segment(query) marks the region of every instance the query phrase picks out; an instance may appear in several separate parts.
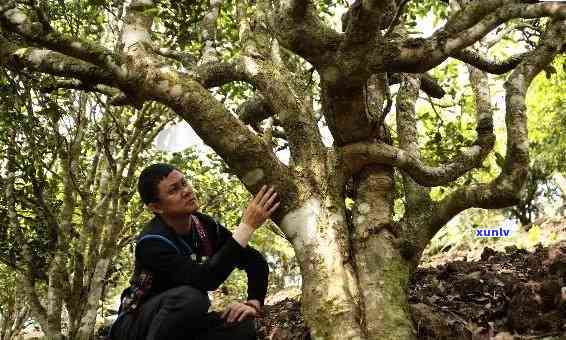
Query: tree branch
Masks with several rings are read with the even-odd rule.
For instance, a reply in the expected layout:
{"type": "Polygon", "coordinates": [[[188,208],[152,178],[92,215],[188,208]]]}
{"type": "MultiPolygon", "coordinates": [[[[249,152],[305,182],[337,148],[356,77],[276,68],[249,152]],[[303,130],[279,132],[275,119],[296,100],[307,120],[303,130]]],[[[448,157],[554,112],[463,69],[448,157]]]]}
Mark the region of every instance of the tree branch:
{"type": "Polygon", "coordinates": [[[506,99],[507,148],[505,162],[500,175],[490,183],[473,185],[460,188],[445,198],[433,207],[435,213],[428,228],[430,238],[447,222],[454,216],[463,210],[473,207],[490,209],[510,206],[519,203],[527,177],[529,160],[528,152],[529,142],[527,134],[527,124],[525,96],[532,79],[543,69],[548,65],[559,52],[561,47],[566,41],[566,20],[549,22],[548,28],[537,48],[520,63],[505,83],[506,99]]]}
{"type": "Polygon", "coordinates": [[[48,317],[47,312],[41,303],[35,290],[35,278],[33,268],[34,262],[27,243],[24,239],[20,227],[20,223],[16,211],[16,201],[14,196],[15,186],[15,163],[13,149],[12,145],[15,145],[16,132],[13,128],[9,133],[10,144],[7,148],[7,165],[8,173],[3,194],[5,195],[7,206],[9,226],[15,233],[17,242],[21,245],[24,259],[25,259],[25,270],[24,289],[30,301],[35,316],[43,327],[49,323],[47,321],[48,317]]]}
{"type": "MultiPolygon", "coordinates": [[[[399,168],[407,173],[419,184],[425,186],[437,186],[446,184],[453,181],[470,170],[479,166],[486,155],[482,152],[482,148],[479,144],[466,148],[461,151],[461,155],[449,163],[436,167],[432,167],[425,164],[418,158],[405,151],[384,143],[373,143],[361,142],[345,145],[341,150],[347,168],[346,173],[351,174],[355,173],[365,166],[374,163],[387,164],[399,168]]],[[[487,144],[485,148],[490,147],[487,144]]]]}
{"type": "Polygon", "coordinates": [[[318,69],[327,64],[334,58],[334,54],[339,44],[342,39],[339,33],[325,25],[317,15],[315,7],[311,0],[292,0],[282,2],[281,7],[279,8],[273,21],[270,25],[281,45],[306,59],[318,69]]]}
{"type": "Polygon", "coordinates": [[[270,110],[268,102],[261,95],[256,95],[249,99],[238,107],[236,113],[245,124],[253,125],[259,123],[264,120],[274,115],[274,113],[270,110]]]}
{"type": "Polygon", "coordinates": [[[566,4],[550,2],[531,4],[516,3],[508,0],[496,0],[487,2],[473,2],[468,5],[451,17],[445,26],[437,31],[429,39],[411,39],[400,41],[393,41],[385,47],[385,55],[395,55],[395,58],[382,59],[383,51],[378,52],[371,59],[367,66],[374,72],[379,72],[384,69],[395,71],[424,72],[438,65],[448,57],[478,41],[499,25],[513,18],[536,18],[543,17],[566,18],[566,4]]]}
{"type": "Polygon", "coordinates": [[[116,88],[104,85],[98,84],[91,84],[75,79],[58,79],[56,80],[47,80],[41,83],[39,86],[40,91],[47,93],[51,93],[56,91],[59,89],[66,89],[79,90],[87,92],[94,92],[106,95],[106,96],[110,97],[112,102],[122,103],[125,96],[123,92],[116,88]]]}
{"type": "MultiPolygon", "coordinates": [[[[271,61],[272,51],[272,45],[270,41],[270,34],[265,28],[258,25],[254,26],[248,25],[247,21],[243,19],[240,31],[243,36],[244,52],[241,58],[241,62],[250,82],[255,86],[261,96],[265,101],[265,105],[253,99],[242,108],[249,111],[259,118],[267,114],[276,115],[287,134],[291,156],[296,164],[300,164],[312,171],[316,171],[314,163],[321,164],[326,152],[315,120],[312,106],[307,99],[301,92],[293,74],[283,65],[279,65],[271,61]]],[[[300,16],[304,9],[308,12],[309,2],[296,1],[293,9],[289,9],[290,12],[300,16]]],[[[265,1],[261,1],[255,9],[255,17],[264,18],[268,16],[268,9],[265,1]]]]}
{"type": "MultiPolygon", "coordinates": [[[[397,95],[397,112],[396,116],[397,124],[397,129],[399,136],[399,147],[416,158],[420,158],[418,143],[417,125],[415,115],[415,104],[418,97],[419,85],[420,76],[402,75],[401,86],[397,95]]],[[[419,185],[409,176],[403,170],[402,175],[406,200],[405,215],[413,215],[423,208],[427,208],[431,201],[429,196],[430,190],[419,185]]]]}
{"type": "Polygon", "coordinates": [[[103,69],[119,74],[123,73],[118,65],[120,59],[116,54],[100,45],[84,40],[79,40],[66,36],[55,31],[45,31],[45,23],[41,25],[31,22],[24,12],[16,8],[12,8],[1,12],[0,18],[0,24],[7,29],[19,35],[29,41],[65,55],[96,65],[103,69]]]}
{"type": "Polygon", "coordinates": [[[366,48],[370,45],[373,46],[382,25],[381,21],[385,18],[385,14],[393,13],[397,7],[394,0],[380,1],[373,0],[367,1],[357,0],[352,4],[343,18],[342,24],[345,32],[344,37],[340,46],[340,50],[347,51],[353,48],[366,48]]]}
{"type": "MultiPolygon", "coordinates": [[[[420,89],[431,97],[439,99],[445,95],[445,92],[435,79],[431,76],[427,74],[421,74],[420,89]]],[[[401,82],[401,76],[397,72],[392,74],[388,74],[389,78],[390,85],[397,84],[401,82]]]]}
{"type": "Polygon", "coordinates": [[[212,0],[208,3],[210,3],[208,13],[204,17],[201,25],[201,29],[203,38],[204,45],[201,58],[199,63],[206,63],[216,61],[218,57],[217,52],[214,45],[216,40],[216,29],[217,31],[216,23],[223,1],[224,0],[212,0]]]}
{"type": "Polygon", "coordinates": [[[218,87],[234,81],[241,81],[252,82],[245,70],[245,66],[242,61],[237,61],[232,63],[218,62],[213,62],[202,64],[196,68],[194,73],[195,80],[202,84],[204,88],[218,87]]]}
{"type": "Polygon", "coordinates": [[[18,46],[4,38],[0,32],[0,64],[14,71],[20,71],[25,68],[29,70],[64,77],[69,77],[77,79],[85,83],[94,83],[94,82],[111,86],[115,85],[117,82],[115,75],[111,72],[89,63],[49,50],[18,46]]]}
{"type": "Polygon", "coordinates": [[[504,74],[514,69],[530,52],[527,52],[512,56],[505,60],[501,61],[493,60],[489,60],[478,52],[468,49],[458,51],[451,55],[454,58],[471,65],[483,71],[493,74],[504,74]]]}
{"type": "Polygon", "coordinates": [[[155,44],[150,46],[152,51],[157,54],[162,56],[168,58],[175,60],[181,63],[185,68],[190,69],[196,65],[197,57],[191,54],[175,50],[169,49],[171,48],[160,47],[155,44]]]}

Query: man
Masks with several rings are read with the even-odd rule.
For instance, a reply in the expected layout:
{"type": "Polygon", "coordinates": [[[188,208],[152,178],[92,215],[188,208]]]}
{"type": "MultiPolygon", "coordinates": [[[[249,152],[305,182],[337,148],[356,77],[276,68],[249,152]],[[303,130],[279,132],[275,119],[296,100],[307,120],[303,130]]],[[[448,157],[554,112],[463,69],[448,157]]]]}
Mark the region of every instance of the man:
{"type": "Polygon", "coordinates": [[[179,170],[169,164],[153,164],[142,171],[138,181],[138,190],[143,202],[155,215],[138,238],[135,251],[135,268],[130,287],[123,292],[119,315],[110,332],[110,338],[114,340],[145,339],[154,340],[256,339],[255,328],[252,318],[259,315],[267,291],[268,269],[266,261],[258,251],[247,245],[255,230],[279,207],[274,189],[264,186],[248,205],[237,228],[233,234],[208,216],[198,212],[199,206],[192,188],[179,170]],[[206,291],[216,290],[236,267],[246,270],[248,281],[248,299],[244,302],[231,304],[222,314],[214,312],[208,313],[210,302],[206,291]]]}

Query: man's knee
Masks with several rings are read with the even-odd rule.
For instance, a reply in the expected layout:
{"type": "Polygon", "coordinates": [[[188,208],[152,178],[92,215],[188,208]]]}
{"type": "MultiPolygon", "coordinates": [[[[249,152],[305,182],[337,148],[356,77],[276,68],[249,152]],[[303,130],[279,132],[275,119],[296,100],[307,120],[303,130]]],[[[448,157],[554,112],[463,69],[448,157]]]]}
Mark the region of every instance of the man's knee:
{"type": "Polygon", "coordinates": [[[171,289],[168,294],[168,298],[177,308],[190,310],[192,313],[201,314],[205,314],[208,310],[210,306],[210,301],[207,294],[193,287],[184,285],[177,287],[171,289]]]}

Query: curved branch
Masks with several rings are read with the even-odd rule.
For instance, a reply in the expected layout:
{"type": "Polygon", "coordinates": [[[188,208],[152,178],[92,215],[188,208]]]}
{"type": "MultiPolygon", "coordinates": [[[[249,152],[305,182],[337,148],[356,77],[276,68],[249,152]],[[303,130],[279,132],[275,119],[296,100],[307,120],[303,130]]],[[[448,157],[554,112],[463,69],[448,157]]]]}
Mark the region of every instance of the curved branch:
{"type": "Polygon", "coordinates": [[[118,80],[114,73],[89,63],[50,50],[19,46],[9,41],[0,34],[0,64],[12,70],[19,71],[25,68],[29,70],[45,73],[57,76],[74,78],[87,83],[96,83],[114,86],[118,80]]]}
{"type": "Polygon", "coordinates": [[[193,68],[196,63],[197,59],[194,55],[164,47],[156,46],[158,45],[154,44],[150,46],[152,51],[157,54],[167,58],[172,59],[181,63],[185,68],[189,69],[193,68]]]}
{"type": "Polygon", "coordinates": [[[476,145],[466,148],[461,151],[461,155],[449,163],[436,167],[429,166],[423,163],[422,160],[406,151],[390,145],[382,143],[365,143],[365,142],[350,144],[340,148],[346,169],[346,174],[351,175],[368,165],[373,163],[386,164],[399,168],[409,174],[418,184],[429,187],[443,185],[453,181],[470,170],[479,166],[493,145],[495,139],[479,141],[484,144],[476,145]]]}
{"type": "Polygon", "coordinates": [[[506,98],[507,151],[505,161],[501,174],[490,183],[473,185],[460,188],[436,204],[435,213],[428,228],[430,238],[447,222],[454,216],[463,210],[473,207],[490,209],[507,207],[516,204],[520,201],[522,190],[527,179],[529,159],[528,153],[529,143],[527,132],[527,124],[525,96],[532,79],[548,65],[559,52],[561,47],[566,41],[566,20],[550,22],[548,29],[535,51],[524,59],[513,72],[505,84],[506,98]]]}
{"type": "Polygon", "coordinates": [[[493,74],[503,74],[508,72],[514,69],[530,52],[527,52],[512,56],[505,60],[501,61],[493,60],[489,60],[484,56],[477,52],[469,49],[458,51],[450,56],[454,58],[471,65],[483,71],[493,74]]]}
{"type": "Polygon", "coordinates": [[[49,93],[53,92],[59,89],[69,89],[80,90],[88,92],[96,92],[108,96],[112,98],[116,98],[120,96],[124,96],[123,92],[115,88],[109,86],[97,84],[89,84],[76,79],[64,79],[62,80],[46,81],[40,84],[39,88],[42,92],[49,93]]]}
{"type": "Polygon", "coordinates": [[[251,82],[251,79],[245,69],[245,65],[240,61],[231,63],[219,62],[212,62],[200,65],[194,71],[195,80],[202,84],[205,88],[218,87],[234,81],[244,81],[251,82]]]}
{"type": "Polygon", "coordinates": [[[245,102],[238,107],[236,113],[245,124],[256,124],[274,115],[274,113],[270,110],[268,102],[260,95],[256,95],[245,102]]]}
{"type": "Polygon", "coordinates": [[[316,13],[316,9],[311,0],[290,0],[282,3],[281,7],[270,25],[281,45],[301,56],[307,60],[318,68],[328,64],[333,58],[336,49],[342,39],[340,34],[324,24],[316,13]]]}
{"type": "Polygon", "coordinates": [[[30,21],[26,14],[17,8],[13,8],[0,12],[0,24],[8,30],[19,35],[29,41],[38,44],[51,50],[56,51],[68,56],[73,57],[98,66],[104,69],[110,70],[116,73],[120,73],[119,62],[119,58],[116,54],[100,45],[84,40],[80,40],[66,36],[56,31],[45,31],[45,25],[39,25],[30,21]]]}
{"type": "Polygon", "coordinates": [[[514,18],[536,18],[543,17],[566,18],[566,4],[550,2],[531,4],[514,3],[501,5],[509,1],[500,0],[491,2],[473,2],[454,15],[443,28],[437,31],[429,39],[412,39],[401,41],[394,41],[385,47],[385,54],[396,57],[383,60],[381,51],[372,56],[368,65],[372,72],[379,72],[384,69],[411,72],[424,72],[438,65],[447,58],[458,51],[467,47],[478,41],[499,25],[514,18]]]}
{"type": "MultiPolygon", "coordinates": [[[[415,111],[415,104],[418,98],[419,84],[419,76],[405,74],[400,76],[402,77],[401,85],[397,97],[397,111],[396,118],[399,137],[399,146],[413,156],[419,159],[420,153],[418,143],[417,125],[415,111]]],[[[403,184],[406,200],[405,215],[415,215],[420,208],[426,208],[430,204],[429,189],[415,183],[413,179],[404,172],[402,172],[403,184]]]]}

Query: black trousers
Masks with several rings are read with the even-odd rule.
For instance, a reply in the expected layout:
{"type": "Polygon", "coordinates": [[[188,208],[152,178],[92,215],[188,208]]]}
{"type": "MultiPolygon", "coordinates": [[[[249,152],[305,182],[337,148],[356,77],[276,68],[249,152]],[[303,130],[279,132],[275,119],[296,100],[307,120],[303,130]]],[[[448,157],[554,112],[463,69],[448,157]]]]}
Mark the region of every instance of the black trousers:
{"type": "Polygon", "coordinates": [[[215,312],[208,313],[210,302],[206,294],[190,286],[181,286],[169,290],[153,297],[147,301],[134,313],[125,314],[118,318],[112,327],[109,339],[116,340],[231,340],[256,340],[256,333],[254,320],[246,320],[229,324],[220,318],[220,314],[215,312]]]}

